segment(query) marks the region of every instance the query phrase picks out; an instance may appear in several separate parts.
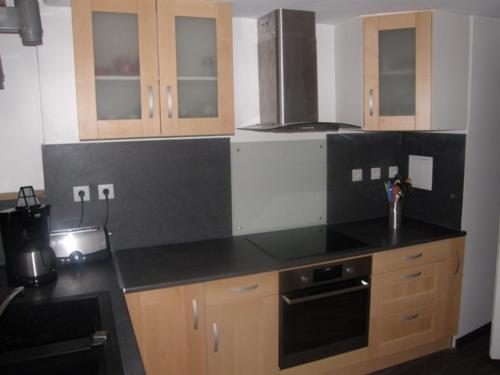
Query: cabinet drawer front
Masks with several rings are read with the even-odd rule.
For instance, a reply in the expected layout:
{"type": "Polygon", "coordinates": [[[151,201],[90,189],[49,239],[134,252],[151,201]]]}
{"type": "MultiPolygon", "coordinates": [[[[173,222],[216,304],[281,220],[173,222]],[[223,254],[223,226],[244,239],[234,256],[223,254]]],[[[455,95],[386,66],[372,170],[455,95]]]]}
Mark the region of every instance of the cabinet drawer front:
{"type": "Polygon", "coordinates": [[[278,294],[278,275],[275,271],[269,273],[265,273],[219,280],[206,283],[205,289],[206,301],[206,305],[215,305],[229,303],[252,298],[274,295],[278,294]]]}
{"type": "Polygon", "coordinates": [[[387,301],[391,301],[423,294],[428,293],[433,293],[437,299],[446,299],[446,281],[447,263],[443,261],[433,263],[372,276],[372,315],[377,315],[376,307],[387,301]]]}
{"type": "Polygon", "coordinates": [[[370,344],[371,349],[374,353],[385,355],[407,349],[433,341],[438,339],[444,337],[445,309],[445,300],[435,300],[435,295],[431,293],[425,295],[386,302],[382,304],[382,312],[380,316],[371,319],[370,344]]]}
{"type": "Polygon", "coordinates": [[[450,241],[449,240],[426,243],[428,244],[407,247],[400,250],[395,250],[384,252],[374,254],[373,259],[372,273],[375,274],[398,270],[413,267],[419,265],[426,264],[446,259],[447,257],[450,245],[450,241]]]}

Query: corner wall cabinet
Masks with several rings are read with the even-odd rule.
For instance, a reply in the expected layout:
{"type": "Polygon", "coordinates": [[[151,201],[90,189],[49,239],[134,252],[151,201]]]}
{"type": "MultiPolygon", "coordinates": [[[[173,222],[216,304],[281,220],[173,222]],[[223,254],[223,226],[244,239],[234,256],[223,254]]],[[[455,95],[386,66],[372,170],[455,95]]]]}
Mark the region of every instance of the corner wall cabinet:
{"type": "Polygon", "coordinates": [[[365,131],[458,130],[466,128],[468,92],[469,46],[470,21],[469,16],[449,13],[442,11],[424,11],[419,12],[359,17],[336,26],[335,56],[336,60],[336,74],[341,77],[336,84],[336,92],[346,92],[346,95],[336,95],[337,121],[362,125],[365,131]]]}
{"type": "Polygon", "coordinates": [[[215,135],[232,134],[234,129],[231,5],[203,0],[75,0],[72,6],[79,130],[81,140],[119,138],[171,136],[215,135]]]}

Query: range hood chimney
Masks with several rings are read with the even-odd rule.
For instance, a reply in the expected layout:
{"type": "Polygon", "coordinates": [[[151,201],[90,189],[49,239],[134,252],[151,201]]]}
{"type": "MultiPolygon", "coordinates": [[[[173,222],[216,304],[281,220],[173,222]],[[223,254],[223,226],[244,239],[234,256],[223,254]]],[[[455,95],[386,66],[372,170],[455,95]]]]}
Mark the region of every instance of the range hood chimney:
{"type": "Polygon", "coordinates": [[[317,71],[316,34],[315,12],[283,9],[279,9],[258,18],[258,58],[259,70],[260,124],[239,128],[246,130],[283,132],[337,130],[340,126],[356,128],[345,124],[318,122],[318,94],[317,71]]]}

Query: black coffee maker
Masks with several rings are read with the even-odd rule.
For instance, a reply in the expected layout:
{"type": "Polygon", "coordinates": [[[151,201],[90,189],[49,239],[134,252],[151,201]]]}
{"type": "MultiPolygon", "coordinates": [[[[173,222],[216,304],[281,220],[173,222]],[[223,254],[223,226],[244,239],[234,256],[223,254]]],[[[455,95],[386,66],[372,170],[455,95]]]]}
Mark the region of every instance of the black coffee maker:
{"type": "Polygon", "coordinates": [[[8,283],[12,285],[38,286],[56,279],[56,260],[54,252],[49,245],[50,205],[40,205],[32,187],[21,187],[18,198],[16,208],[0,212],[0,228],[5,256],[8,283]]]}

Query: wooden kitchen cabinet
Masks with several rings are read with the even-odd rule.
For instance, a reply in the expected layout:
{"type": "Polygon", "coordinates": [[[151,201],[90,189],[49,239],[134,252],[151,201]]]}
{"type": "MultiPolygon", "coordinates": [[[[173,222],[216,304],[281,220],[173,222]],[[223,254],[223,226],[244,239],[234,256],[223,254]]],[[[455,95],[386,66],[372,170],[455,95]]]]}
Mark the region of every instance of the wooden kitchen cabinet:
{"type": "Polygon", "coordinates": [[[207,373],[206,364],[205,311],[204,283],[126,294],[126,300],[129,312],[145,369],[148,375],[202,375],[207,373]]]}
{"type": "Polygon", "coordinates": [[[373,259],[373,266],[370,323],[370,352],[375,356],[386,356],[451,337],[456,334],[460,301],[461,269],[464,245],[463,238],[442,241],[374,254],[373,259]]]}
{"type": "Polygon", "coordinates": [[[234,122],[232,48],[232,12],[230,4],[199,0],[75,0],[72,5],[77,99],[80,136],[82,140],[116,138],[234,134],[234,122]]]}
{"type": "Polygon", "coordinates": [[[270,375],[278,373],[278,288],[276,272],[211,282],[206,284],[207,312],[208,368],[208,375],[270,375]]]}
{"type": "Polygon", "coordinates": [[[357,17],[336,26],[335,61],[336,76],[340,77],[336,82],[336,92],[343,95],[336,95],[337,121],[361,126],[368,131],[459,130],[466,129],[468,93],[469,49],[470,17],[438,10],[373,16],[357,17]]]}
{"type": "Polygon", "coordinates": [[[421,130],[430,128],[431,104],[431,88],[432,14],[428,12],[420,12],[366,17],[363,19],[364,45],[364,127],[367,130],[421,130]]]}

